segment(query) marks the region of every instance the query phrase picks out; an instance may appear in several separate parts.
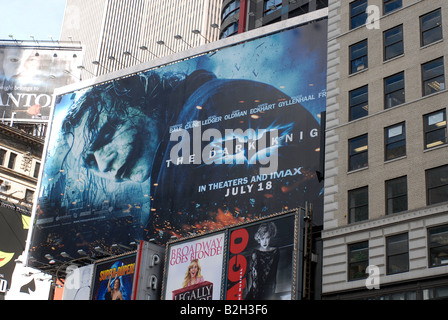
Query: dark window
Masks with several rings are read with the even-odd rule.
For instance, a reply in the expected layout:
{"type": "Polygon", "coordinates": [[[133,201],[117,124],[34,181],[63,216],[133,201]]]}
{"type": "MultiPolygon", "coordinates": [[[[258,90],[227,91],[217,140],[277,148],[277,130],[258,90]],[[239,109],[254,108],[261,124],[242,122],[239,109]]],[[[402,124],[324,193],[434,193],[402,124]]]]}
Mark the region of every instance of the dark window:
{"type": "Polygon", "coordinates": [[[384,83],[385,109],[387,109],[401,104],[405,102],[405,93],[404,76],[404,72],[401,72],[394,75],[388,77],[384,79],[384,83]]]}
{"type": "Polygon", "coordinates": [[[405,122],[400,124],[396,125],[385,128],[385,161],[395,159],[406,155],[406,141],[405,122]]]}
{"type": "Polygon", "coordinates": [[[425,115],[424,116],[424,139],[425,149],[433,148],[440,145],[447,144],[447,131],[446,110],[442,110],[425,115]]]}
{"type": "Polygon", "coordinates": [[[443,166],[427,170],[426,171],[426,177],[427,199],[427,204],[429,205],[448,201],[448,165],[443,166]]]}
{"type": "Polygon", "coordinates": [[[348,194],[349,208],[349,212],[348,223],[353,223],[366,220],[368,219],[368,186],[352,190],[349,190],[348,194]]]}
{"type": "Polygon", "coordinates": [[[428,237],[429,259],[429,266],[431,267],[443,265],[448,265],[448,225],[444,225],[442,226],[433,227],[428,229],[428,237]]]}
{"type": "Polygon", "coordinates": [[[228,4],[227,5],[222,12],[222,21],[224,21],[228,16],[238,12],[240,8],[240,0],[236,0],[234,1],[233,1],[228,4]]]}
{"type": "Polygon", "coordinates": [[[392,236],[386,238],[387,262],[387,274],[394,274],[409,271],[409,255],[408,234],[407,233],[403,234],[392,236]]]}
{"type": "Polygon", "coordinates": [[[388,60],[392,58],[404,54],[403,37],[403,25],[398,25],[400,26],[395,27],[384,32],[383,36],[384,38],[384,60],[388,60]]]}
{"type": "Polygon", "coordinates": [[[384,14],[386,14],[398,9],[402,7],[402,0],[384,0],[383,8],[384,14]]]}
{"type": "Polygon", "coordinates": [[[441,14],[441,10],[439,9],[424,15],[420,17],[421,39],[421,46],[424,46],[439,40],[442,39],[442,31],[441,14]]]}
{"type": "Polygon", "coordinates": [[[10,169],[14,169],[16,159],[17,155],[17,154],[11,152],[10,155],[8,164],[8,168],[10,169]]]}
{"type": "Polygon", "coordinates": [[[368,54],[367,45],[367,40],[364,40],[351,46],[350,47],[350,74],[366,69],[368,67],[368,63],[367,52],[368,54]]]}
{"type": "Polygon", "coordinates": [[[386,214],[391,214],[399,212],[406,211],[408,207],[407,184],[407,177],[406,176],[397,178],[386,181],[386,214]]]}
{"type": "Polygon", "coordinates": [[[367,85],[360,88],[350,91],[349,96],[349,121],[351,121],[368,115],[368,87],[367,85]]]}
{"type": "Polygon", "coordinates": [[[422,72],[423,92],[423,96],[437,92],[445,89],[444,86],[445,82],[444,77],[444,64],[443,57],[442,57],[426,63],[422,65],[422,72]]]}
{"type": "Polygon", "coordinates": [[[348,245],[348,280],[355,280],[367,278],[368,275],[365,271],[368,266],[369,262],[369,256],[368,241],[364,241],[362,242],[348,245]]]}
{"type": "Polygon", "coordinates": [[[366,167],[368,166],[368,138],[367,134],[360,136],[349,140],[349,171],[350,171],[366,167]]]}
{"type": "Polygon", "coordinates": [[[238,31],[238,26],[239,26],[238,22],[235,22],[229,25],[224,29],[222,33],[221,38],[225,38],[233,35],[237,33],[238,31]]]}
{"type": "Polygon", "coordinates": [[[0,166],[3,166],[5,162],[6,152],[6,150],[2,149],[0,149],[0,166]]]}
{"type": "Polygon", "coordinates": [[[33,175],[34,178],[38,178],[40,167],[40,162],[36,162],[33,175]]]}
{"type": "Polygon", "coordinates": [[[357,27],[361,26],[365,24],[367,19],[367,15],[366,11],[367,7],[367,0],[357,0],[350,3],[350,29],[353,29],[357,27]]]}

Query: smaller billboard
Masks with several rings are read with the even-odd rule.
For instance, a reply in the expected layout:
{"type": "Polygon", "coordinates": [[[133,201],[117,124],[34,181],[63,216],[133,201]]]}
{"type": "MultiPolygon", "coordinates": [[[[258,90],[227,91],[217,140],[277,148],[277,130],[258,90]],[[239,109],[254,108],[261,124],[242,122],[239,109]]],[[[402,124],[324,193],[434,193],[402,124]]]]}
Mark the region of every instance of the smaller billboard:
{"type": "Polygon", "coordinates": [[[182,241],[171,243],[167,245],[167,249],[165,269],[166,276],[163,294],[165,300],[219,300],[221,296],[222,270],[223,270],[224,254],[225,232],[217,232],[198,237],[188,238],[182,241]]]}
{"type": "Polygon", "coordinates": [[[297,254],[300,234],[298,227],[298,218],[296,214],[289,214],[244,225],[229,229],[227,267],[225,300],[286,300],[295,299],[297,278],[295,280],[297,261],[303,261],[297,254]]]}
{"type": "Polygon", "coordinates": [[[303,251],[303,230],[304,226],[301,222],[304,215],[300,208],[275,214],[250,222],[227,227],[203,235],[186,238],[167,243],[165,262],[163,292],[162,299],[167,300],[292,300],[301,298],[303,251]]]}
{"type": "Polygon", "coordinates": [[[136,252],[115,257],[102,260],[94,264],[94,271],[91,292],[91,300],[131,300],[136,260],[136,252]]]}

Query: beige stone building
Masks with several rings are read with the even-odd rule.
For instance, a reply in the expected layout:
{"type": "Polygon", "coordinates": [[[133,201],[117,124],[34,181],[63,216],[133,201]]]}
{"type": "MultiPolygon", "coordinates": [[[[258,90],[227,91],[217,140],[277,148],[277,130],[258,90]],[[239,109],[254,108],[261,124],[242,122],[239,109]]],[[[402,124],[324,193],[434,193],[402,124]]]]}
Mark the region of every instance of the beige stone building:
{"type": "Polygon", "coordinates": [[[329,0],[329,8],[325,180],[323,247],[322,294],[324,299],[432,299],[448,297],[448,147],[446,118],[448,99],[446,84],[448,57],[448,2],[443,0],[329,0]]]}

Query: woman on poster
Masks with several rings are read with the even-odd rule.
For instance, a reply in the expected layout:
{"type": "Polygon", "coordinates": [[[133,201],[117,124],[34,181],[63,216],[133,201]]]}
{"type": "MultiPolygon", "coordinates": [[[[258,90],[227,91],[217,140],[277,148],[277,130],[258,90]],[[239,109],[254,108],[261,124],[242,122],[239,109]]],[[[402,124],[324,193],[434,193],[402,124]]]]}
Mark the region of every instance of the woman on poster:
{"type": "Polygon", "coordinates": [[[274,294],[275,294],[277,270],[279,259],[279,249],[275,247],[270,246],[271,239],[275,237],[277,233],[277,228],[273,222],[261,224],[254,236],[254,239],[259,243],[259,247],[253,250],[249,264],[249,287],[248,285],[249,290],[245,298],[247,300],[271,300],[274,294]]]}
{"type": "Polygon", "coordinates": [[[198,259],[194,259],[189,264],[187,272],[186,272],[183,284],[183,288],[203,282],[204,282],[204,278],[201,273],[201,267],[200,267],[198,259]]]}
{"type": "Polygon", "coordinates": [[[107,287],[107,291],[105,295],[105,300],[123,300],[123,296],[120,289],[121,287],[121,281],[119,277],[116,277],[113,282],[112,287],[111,284],[111,277],[109,277],[109,281],[107,287]]]}

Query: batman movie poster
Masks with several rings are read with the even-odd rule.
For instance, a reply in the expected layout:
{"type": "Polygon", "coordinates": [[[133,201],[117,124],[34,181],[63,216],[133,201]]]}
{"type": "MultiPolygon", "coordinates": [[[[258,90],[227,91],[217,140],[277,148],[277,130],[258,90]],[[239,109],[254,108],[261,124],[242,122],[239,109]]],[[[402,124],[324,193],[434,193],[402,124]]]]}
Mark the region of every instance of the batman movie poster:
{"type": "Polygon", "coordinates": [[[322,210],[323,183],[316,178],[320,157],[320,115],[326,108],[326,19],[247,41],[126,77],[60,95],[56,101],[35,214],[35,224],[30,250],[35,259],[49,252],[55,253],[64,251],[76,258],[80,249],[91,255],[96,255],[95,246],[109,251],[112,245],[152,239],[164,245],[173,237],[179,238],[203,233],[304,205],[307,201],[313,204],[317,224],[321,224],[318,212],[322,210]]]}
{"type": "Polygon", "coordinates": [[[91,289],[91,300],[131,300],[135,267],[136,257],[135,253],[130,255],[124,256],[95,263],[94,268],[95,269],[91,289]]]}
{"type": "Polygon", "coordinates": [[[222,271],[224,258],[225,232],[219,232],[206,236],[196,237],[168,245],[168,256],[166,260],[165,271],[166,275],[164,283],[164,300],[216,300],[220,299],[221,295],[222,271]]]}
{"type": "Polygon", "coordinates": [[[287,215],[281,218],[263,219],[259,222],[229,230],[226,288],[225,296],[226,300],[290,300],[293,295],[294,285],[293,271],[295,267],[294,263],[295,249],[295,215],[287,215]]]}

